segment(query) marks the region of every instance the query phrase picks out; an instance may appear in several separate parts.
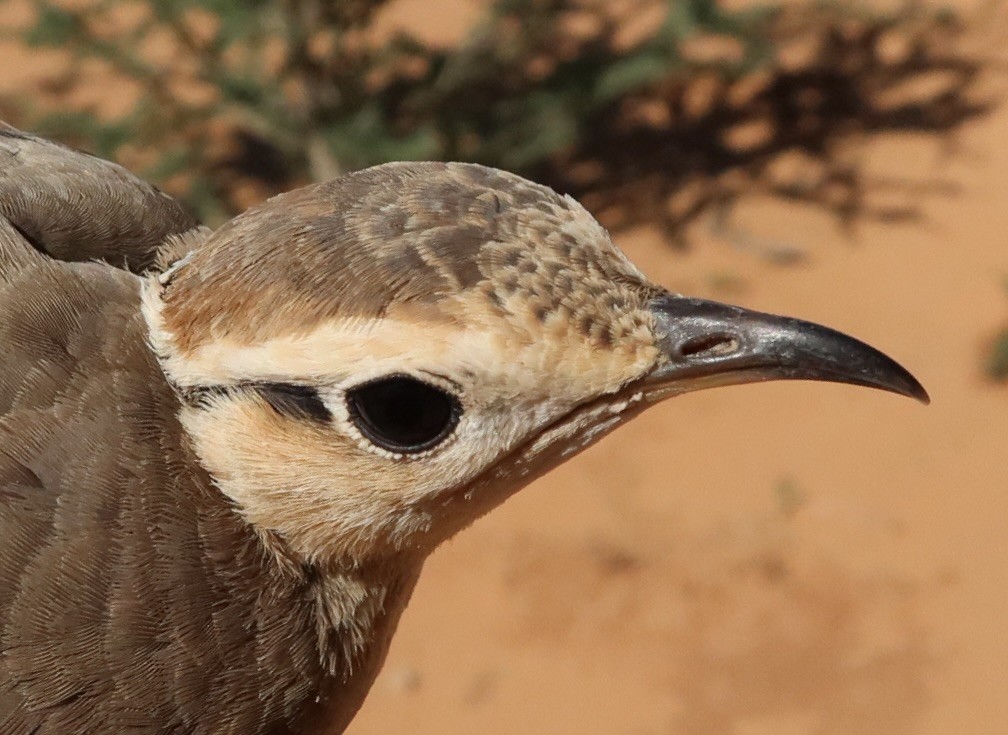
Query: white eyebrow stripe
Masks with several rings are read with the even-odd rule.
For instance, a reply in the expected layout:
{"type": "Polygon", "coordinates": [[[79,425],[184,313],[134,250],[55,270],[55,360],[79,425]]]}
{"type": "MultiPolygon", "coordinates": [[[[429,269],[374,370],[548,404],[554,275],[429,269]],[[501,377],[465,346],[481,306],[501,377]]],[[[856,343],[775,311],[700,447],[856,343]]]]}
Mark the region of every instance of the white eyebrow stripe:
{"type": "Polygon", "coordinates": [[[331,383],[337,386],[352,378],[355,383],[390,372],[426,373],[435,381],[459,386],[458,382],[446,376],[446,372],[463,362],[500,361],[499,349],[491,334],[476,330],[464,330],[448,325],[424,325],[422,339],[418,339],[418,326],[411,322],[387,318],[373,322],[363,322],[359,319],[326,323],[308,334],[276,337],[259,344],[247,345],[225,339],[207,343],[188,355],[168,355],[163,361],[166,371],[177,385],[182,387],[244,381],[331,383]],[[433,369],[442,365],[449,370],[433,369]]]}

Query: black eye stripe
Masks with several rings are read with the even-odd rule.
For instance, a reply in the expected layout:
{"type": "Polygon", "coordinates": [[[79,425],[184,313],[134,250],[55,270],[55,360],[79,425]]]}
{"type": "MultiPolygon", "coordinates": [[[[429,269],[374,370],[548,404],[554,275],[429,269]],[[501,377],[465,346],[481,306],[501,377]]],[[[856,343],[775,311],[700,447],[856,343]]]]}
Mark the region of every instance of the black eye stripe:
{"type": "Polygon", "coordinates": [[[421,452],[439,444],[453,432],[461,417],[461,405],[456,397],[442,389],[407,375],[393,375],[360,385],[347,391],[347,406],[351,420],[362,434],[375,445],[392,452],[405,454],[421,452]]]}
{"type": "Polygon", "coordinates": [[[242,382],[229,385],[195,386],[182,389],[182,398],[185,403],[196,408],[206,409],[214,397],[230,396],[243,391],[253,391],[260,395],[279,415],[297,420],[308,420],[328,423],[333,417],[315,388],[308,385],[266,382],[242,382]]]}
{"type": "Polygon", "coordinates": [[[326,423],[332,421],[332,414],[325,405],[316,389],[309,386],[293,384],[273,383],[265,383],[254,386],[256,390],[269,404],[280,415],[302,420],[311,420],[326,423]]]}
{"type": "Polygon", "coordinates": [[[179,389],[179,394],[183,403],[188,406],[199,409],[204,409],[208,408],[213,398],[230,395],[231,391],[227,386],[215,385],[213,386],[186,386],[179,389]]]}

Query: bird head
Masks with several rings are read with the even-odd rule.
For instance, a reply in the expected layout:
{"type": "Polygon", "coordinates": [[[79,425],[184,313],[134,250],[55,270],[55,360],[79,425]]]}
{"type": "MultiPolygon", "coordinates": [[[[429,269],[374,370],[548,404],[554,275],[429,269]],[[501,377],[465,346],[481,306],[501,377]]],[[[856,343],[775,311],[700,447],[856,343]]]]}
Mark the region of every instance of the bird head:
{"type": "Polygon", "coordinates": [[[820,379],[877,387],[926,400],[922,386],[900,366],[873,348],[825,327],[669,293],[648,281],[577,201],[511,174],[472,164],[399,163],[382,165],[276,197],[229,222],[145,284],[143,300],[151,345],[181,399],[180,421],[205,469],[251,525],[282,536],[294,551],[308,559],[345,558],[357,560],[428,551],[534,479],[661,399],[698,388],[784,378],[820,379]]]}

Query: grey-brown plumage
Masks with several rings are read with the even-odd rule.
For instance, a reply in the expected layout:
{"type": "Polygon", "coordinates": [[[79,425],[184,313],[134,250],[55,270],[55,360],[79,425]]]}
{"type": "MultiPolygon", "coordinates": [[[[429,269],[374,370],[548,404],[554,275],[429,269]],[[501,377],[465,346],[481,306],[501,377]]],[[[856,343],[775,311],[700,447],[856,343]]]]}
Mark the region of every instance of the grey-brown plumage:
{"type": "MultiPolygon", "coordinates": [[[[79,261],[95,259],[141,271],[150,267],[163,238],[197,226],[178,204],[119,167],[6,127],[0,130],[0,458],[0,733],[283,733],[323,731],[319,719],[338,731],[358,705],[332,707],[334,688],[341,702],[359,703],[367,688],[343,677],[342,621],[331,619],[323,578],[353,580],[360,575],[388,576],[391,594],[407,594],[416,579],[414,569],[325,569],[285,556],[282,541],[266,545],[216,489],[189,450],[176,417],[179,404],[148,346],[140,306],[140,279],[124,270],[79,261]]],[[[373,626],[379,638],[396,621],[379,612],[373,626]]],[[[372,663],[358,661],[365,674],[372,663]]]]}
{"type": "Polygon", "coordinates": [[[197,227],[198,223],[178,202],[119,166],[20,131],[0,122],[0,213],[34,246],[56,259],[67,261],[103,260],[113,265],[141,273],[153,265],[158,248],[168,235],[182,233],[197,227]]]}
{"type": "Polygon", "coordinates": [[[319,605],[318,570],[293,560],[281,565],[264,546],[210,482],[188,450],[176,418],[178,403],[146,345],[136,276],[101,265],[52,261],[31,250],[12,227],[0,222],[0,549],[0,733],[274,733],[299,732],[322,709],[333,683],[324,661],[341,655],[319,605]]]}
{"type": "Polygon", "coordinates": [[[390,164],[276,198],[212,233],[198,227],[172,200],[112,165],[8,129],[0,130],[0,735],[127,732],[272,734],[340,732],[353,717],[376,675],[427,553],[531,480],[665,396],[711,385],[788,376],[861,383],[923,398],[919,383],[877,351],[822,327],[675,296],[646,281],[577,203],[510,174],[462,164],[390,164]],[[165,270],[143,277],[115,266],[141,271],[156,262],[165,270]]]}

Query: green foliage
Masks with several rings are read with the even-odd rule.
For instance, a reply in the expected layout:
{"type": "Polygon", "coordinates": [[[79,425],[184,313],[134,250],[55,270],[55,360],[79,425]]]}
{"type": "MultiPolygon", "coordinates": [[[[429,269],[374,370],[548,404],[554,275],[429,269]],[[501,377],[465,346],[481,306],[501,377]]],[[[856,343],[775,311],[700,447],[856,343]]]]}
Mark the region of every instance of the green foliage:
{"type": "Polygon", "coordinates": [[[778,508],[782,516],[788,519],[792,518],[807,504],[807,494],[792,477],[788,476],[779,480],[774,489],[778,508]]]}
{"type": "Polygon", "coordinates": [[[725,206],[746,191],[760,190],[829,207],[845,220],[864,214],[895,218],[909,213],[869,210],[860,177],[836,156],[843,139],[893,130],[950,131],[984,109],[966,95],[980,65],[945,51],[960,30],[953,21],[910,8],[884,17],[853,11],[849,4],[812,4],[799,10],[780,0],[738,11],[717,0],[634,0],[619,4],[590,0],[493,0],[465,39],[443,48],[406,33],[375,33],[374,19],[388,8],[383,0],[77,0],[70,6],[54,0],[31,0],[37,13],[22,37],[33,46],[69,50],[74,61],[59,81],[62,91],[49,106],[22,98],[22,124],[125,162],[187,200],[207,221],[216,221],[271,193],[379,162],[398,159],[463,159],[515,170],[590,200],[595,211],[612,211],[613,226],[646,219],[667,226],[673,235],[709,206],[725,206]],[[883,109],[875,99],[889,89],[939,69],[953,73],[952,91],[883,109]],[[779,182],[766,174],[767,165],[779,152],[799,150],[818,165],[818,180],[779,182]],[[131,109],[106,112],[91,103],[71,103],[73,89],[107,85],[130,97],[131,109]],[[731,143],[733,130],[755,123],[768,127],[768,140],[754,145],[731,143]],[[911,48],[903,59],[886,60],[878,49],[887,34],[898,34],[911,48]],[[814,49],[798,69],[782,64],[780,53],[797,39],[814,49]],[[633,39],[624,38],[629,19],[657,8],[656,23],[633,39]],[[685,183],[699,179],[711,182],[694,202],[670,204],[685,183]],[[100,80],[76,68],[86,61],[101,62],[100,80]]]}
{"type": "MultiPolygon", "coordinates": [[[[1001,383],[1008,383],[1008,327],[1006,327],[996,334],[987,347],[985,359],[985,372],[989,379],[1001,383]]],[[[1006,293],[1008,293],[1008,278],[1006,278],[1004,285],[1006,293]]]]}
{"type": "Polygon", "coordinates": [[[33,46],[60,46],[65,44],[82,31],[78,17],[72,13],[57,7],[47,5],[40,8],[35,25],[26,33],[25,38],[28,43],[33,46]]]}
{"type": "Polygon", "coordinates": [[[64,136],[74,139],[87,141],[89,151],[101,157],[113,158],[119,149],[129,140],[133,130],[130,118],[109,122],[102,121],[92,114],[80,110],[42,116],[35,122],[34,129],[44,135],[50,135],[57,138],[64,136]]]}
{"type": "Polygon", "coordinates": [[[987,373],[991,379],[1000,382],[1008,382],[1008,329],[998,335],[994,340],[988,354],[986,368],[987,373]]]}

